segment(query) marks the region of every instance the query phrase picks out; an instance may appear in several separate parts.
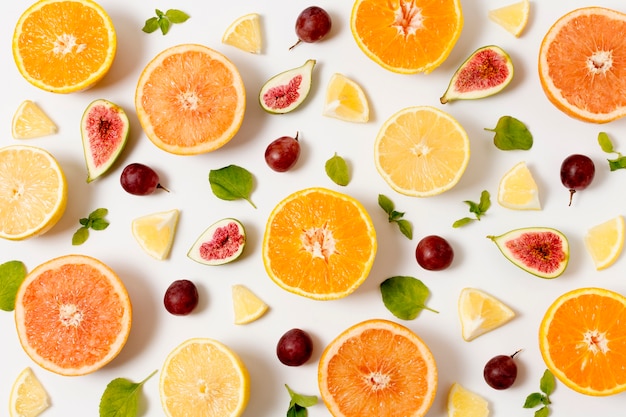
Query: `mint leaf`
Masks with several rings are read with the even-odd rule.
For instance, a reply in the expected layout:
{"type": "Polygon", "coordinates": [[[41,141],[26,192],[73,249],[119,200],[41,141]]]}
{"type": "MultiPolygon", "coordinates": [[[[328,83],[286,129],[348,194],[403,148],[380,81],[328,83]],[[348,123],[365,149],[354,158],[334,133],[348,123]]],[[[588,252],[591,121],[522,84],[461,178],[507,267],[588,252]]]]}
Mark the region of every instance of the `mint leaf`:
{"type": "Polygon", "coordinates": [[[540,380],[540,388],[541,392],[536,392],[528,395],[523,406],[525,408],[532,408],[540,406],[542,407],[534,412],[534,417],[546,417],[550,414],[550,410],[549,406],[551,403],[549,396],[554,392],[556,385],[556,381],[554,376],[550,370],[546,369],[543,374],[540,380]]]}
{"type": "Polygon", "coordinates": [[[86,227],[81,227],[73,234],[72,239],[72,245],[77,246],[82,244],[88,239],[89,235],[89,229],[86,227]]]}
{"type": "Polygon", "coordinates": [[[26,276],[26,266],[20,261],[14,260],[0,264],[0,309],[6,311],[13,311],[15,308],[15,302],[17,293],[21,284],[24,280],[26,276]]]}
{"type": "Polygon", "coordinates": [[[82,226],[72,235],[72,245],[76,246],[84,243],[89,238],[89,229],[100,231],[106,229],[110,223],[103,218],[108,214],[108,209],[104,208],[98,208],[90,213],[88,217],[79,219],[79,224],[82,226]]]}
{"type": "Polygon", "coordinates": [[[475,220],[480,220],[481,218],[491,206],[490,195],[486,189],[481,192],[479,203],[467,200],[463,202],[469,206],[469,212],[474,214],[474,218],[469,217],[465,217],[455,221],[452,226],[452,227],[456,228],[461,227],[475,220]]]}
{"type": "Polygon", "coordinates": [[[394,208],[394,204],[391,199],[390,200],[387,196],[380,194],[379,193],[378,199],[378,203],[381,208],[388,214],[393,212],[394,208]]]}
{"type": "Polygon", "coordinates": [[[543,404],[543,399],[544,395],[538,392],[536,392],[529,395],[528,395],[524,403],[523,408],[533,408],[543,404]]]}
{"type": "Polygon", "coordinates": [[[347,186],[350,180],[349,175],[349,170],[348,166],[346,162],[342,157],[335,153],[333,157],[326,161],[325,165],[325,169],[326,173],[330,179],[338,185],[343,186],[347,186]]]}
{"type": "Polygon", "coordinates": [[[387,309],[396,317],[403,320],[414,320],[424,308],[438,314],[438,312],[430,308],[425,305],[426,301],[430,295],[428,287],[421,281],[415,278],[407,276],[394,276],[383,281],[380,286],[383,302],[387,309]]]}
{"type": "Polygon", "coordinates": [[[612,143],[607,133],[605,132],[600,132],[598,135],[598,143],[599,143],[602,150],[607,153],[612,153],[614,152],[614,148],[612,143]]]}
{"type": "Polygon", "coordinates": [[[147,378],[137,384],[124,378],[118,378],[111,381],[107,386],[101,398],[99,409],[99,417],[133,417],[137,416],[139,395],[142,387],[148,379],[149,379],[158,371],[154,370],[147,378]]]}
{"type": "Polygon", "coordinates": [[[496,127],[492,129],[486,128],[484,130],[495,132],[494,139],[494,143],[497,148],[501,150],[529,150],[533,144],[533,139],[532,135],[524,123],[513,117],[509,116],[502,116],[498,121],[496,127]]]}
{"type": "Polygon", "coordinates": [[[184,12],[176,9],[168,9],[164,16],[168,18],[170,22],[175,24],[182,23],[186,21],[190,18],[190,16],[184,12]]]}
{"type": "Polygon", "coordinates": [[[98,219],[103,219],[108,213],[108,209],[104,208],[99,208],[90,213],[88,218],[93,220],[98,219]]]}
{"type": "Polygon", "coordinates": [[[169,31],[172,24],[183,23],[191,17],[187,14],[177,9],[170,9],[163,13],[160,9],[155,9],[156,17],[151,17],[146,20],[142,31],[146,33],[150,33],[154,32],[158,29],[160,29],[163,35],[166,35],[169,31]]]}
{"type": "Polygon", "coordinates": [[[556,384],[554,375],[552,374],[550,370],[546,369],[540,381],[540,390],[548,396],[554,392],[556,384]]]}
{"type": "Polygon", "coordinates": [[[545,406],[541,408],[534,413],[534,417],[548,417],[550,412],[549,408],[546,406],[545,406]]]}
{"type": "Polygon", "coordinates": [[[475,220],[475,219],[469,217],[465,217],[455,221],[452,226],[454,228],[458,228],[463,226],[475,220]]]}
{"type": "Polygon", "coordinates": [[[394,204],[391,199],[384,195],[379,194],[378,199],[378,203],[381,208],[387,213],[389,223],[396,223],[398,226],[402,234],[410,240],[412,239],[412,227],[411,223],[406,220],[402,219],[404,215],[404,212],[399,212],[395,210],[394,204]]]}
{"type": "Polygon", "coordinates": [[[255,209],[256,207],[250,199],[250,195],[253,187],[253,177],[251,173],[244,168],[236,165],[230,165],[219,169],[209,171],[209,180],[211,188],[215,196],[224,200],[231,200],[244,199],[250,203],[255,209]]]}
{"type": "Polygon", "coordinates": [[[143,32],[147,33],[151,33],[155,31],[159,28],[159,19],[156,17],[151,17],[145,21],[144,27],[142,29],[143,32]]]}
{"type": "Polygon", "coordinates": [[[307,408],[317,404],[318,398],[314,395],[303,395],[295,392],[285,383],[286,390],[287,389],[290,396],[290,400],[289,407],[287,413],[287,417],[305,417],[308,415],[307,408]]]}
{"type": "Polygon", "coordinates": [[[619,152],[615,151],[612,143],[607,133],[605,132],[600,132],[598,135],[598,142],[602,150],[607,153],[615,153],[618,157],[614,159],[607,159],[609,165],[610,171],[615,171],[619,169],[626,169],[626,156],[624,156],[619,152]]]}
{"type": "Polygon", "coordinates": [[[102,219],[95,219],[91,221],[91,228],[94,230],[105,230],[109,225],[109,224],[106,220],[102,219]]]}

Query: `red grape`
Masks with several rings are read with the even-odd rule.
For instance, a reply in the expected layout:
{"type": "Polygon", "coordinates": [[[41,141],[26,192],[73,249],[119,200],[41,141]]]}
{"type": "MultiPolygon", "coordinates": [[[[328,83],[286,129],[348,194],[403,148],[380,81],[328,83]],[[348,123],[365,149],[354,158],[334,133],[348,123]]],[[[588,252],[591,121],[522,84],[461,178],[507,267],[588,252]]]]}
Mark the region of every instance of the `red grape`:
{"type": "Polygon", "coordinates": [[[435,235],[430,235],[421,239],[416,248],[415,256],[419,265],[426,270],[437,271],[445,269],[449,267],[453,260],[454,252],[450,244],[442,237],[435,235]]]}
{"type": "Polygon", "coordinates": [[[316,6],[312,6],[303,10],[296,19],[295,30],[298,37],[298,40],[290,49],[302,42],[311,43],[317,42],[324,38],[331,30],[332,22],[330,15],[322,8],[316,6]]]}
{"type": "Polygon", "coordinates": [[[280,172],[285,172],[294,166],[298,159],[300,154],[300,145],[298,141],[298,133],[295,137],[283,136],[271,142],[267,147],[265,153],[265,159],[268,166],[275,171],[280,172]]]}
{"type": "Polygon", "coordinates": [[[577,191],[587,188],[591,183],[595,174],[595,166],[592,160],[587,156],[579,154],[574,154],[567,157],[562,163],[560,173],[561,181],[564,186],[569,189],[570,193],[569,205],[571,206],[573,194],[577,191]]]}
{"type": "Polygon", "coordinates": [[[185,279],[173,281],[167,289],[164,296],[164,306],[168,312],[174,315],[189,315],[197,306],[199,297],[197,288],[193,282],[185,279]]]}
{"type": "Polygon", "coordinates": [[[138,163],[131,163],[124,168],[120,177],[120,183],[124,190],[131,194],[140,196],[152,194],[158,188],[169,191],[159,183],[159,176],[153,169],[145,165],[138,163]]]}
{"type": "Polygon", "coordinates": [[[483,374],[484,378],[488,385],[495,389],[500,390],[509,388],[515,382],[517,375],[517,366],[513,358],[520,351],[516,351],[513,355],[498,355],[489,360],[485,365],[483,374]]]}
{"type": "Polygon", "coordinates": [[[279,361],[288,366],[300,366],[309,360],[312,354],[313,346],[312,340],[308,333],[298,328],[294,328],[286,332],[278,341],[276,351],[279,361]]]}

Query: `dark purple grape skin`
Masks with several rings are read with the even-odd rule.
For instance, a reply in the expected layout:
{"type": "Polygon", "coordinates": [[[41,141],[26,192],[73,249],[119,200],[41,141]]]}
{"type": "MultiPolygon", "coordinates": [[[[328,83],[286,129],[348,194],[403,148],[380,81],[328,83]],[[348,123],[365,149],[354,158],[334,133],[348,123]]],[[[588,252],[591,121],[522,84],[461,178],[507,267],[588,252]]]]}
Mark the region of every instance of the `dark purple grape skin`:
{"type": "Polygon", "coordinates": [[[182,316],[190,314],[197,306],[199,298],[197,287],[192,281],[184,279],[173,281],[167,289],[164,296],[164,306],[168,312],[174,315],[182,316]]]}
{"type": "Polygon", "coordinates": [[[448,268],[452,263],[454,256],[454,251],[448,241],[441,237],[436,235],[429,235],[420,240],[416,248],[415,254],[418,264],[424,269],[432,271],[439,271],[448,268]]]}
{"type": "Polygon", "coordinates": [[[297,17],[295,25],[295,30],[298,40],[290,49],[302,42],[311,43],[317,42],[321,40],[330,32],[332,25],[332,21],[330,16],[323,8],[316,6],[312,6],[303,10],[297,17]]]}
{"type": "Polygon", "coordinates": [[[131,163],[124,168],[121,174],[120,179],[121,185],[125,191],[131,194],[141,196],[152,194],[157,189],[163,189],[169,191],[159,183],[159,176],[153,169],[145,165],[138,163],[131,163]]]}
{"type": "Polygon", "coordinates": [[[298,137],[297,133],[295,137],[287,136],[283,136],[271,142],[267,147],[265,153],[265,160],[268,166],[273,170],[279,172],[285,172],[292,168],[296,163],[300,154],[300,144],[298,140],[298,137]]]}
{"type": "Polygon", "coordinates": [[[489,360],[485,365],[483,375],[486,382],[489,386],[497,390],[502,390],[511,387],[517,378],[517,365],[515,362],[514,357],[519,351],[511,355],[498,355],[489,360]]]}
{"type": "Polygon", "coordinates": [[[593,180],[595,175],[595,166],[592,160],[587,156],[579,154],[574,154],[567,157],[561,164],[560,175],[561,181],[564,186],[569,189],[570,193],[569,205],[571,206],[573,194],[577,191],[583,190],[589,186],[593,180]]]}
{"type": "Polygon", "coordinates": [[[313,347],[313,342],[309,334],[303,330],[295,328],[286,332],[278,341],[276,351],[277,356],[280,362],[288,366],[298,366],[302,365],[308,361],[312,355],[313,347]]]}

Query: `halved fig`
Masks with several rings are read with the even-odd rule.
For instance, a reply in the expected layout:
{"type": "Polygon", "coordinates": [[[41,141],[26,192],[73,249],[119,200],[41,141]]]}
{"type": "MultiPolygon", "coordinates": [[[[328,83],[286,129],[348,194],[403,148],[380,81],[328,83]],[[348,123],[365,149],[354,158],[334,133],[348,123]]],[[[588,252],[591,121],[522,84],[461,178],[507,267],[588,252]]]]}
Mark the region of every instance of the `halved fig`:
{"type": "Polygon", "coordinates": [[[569,246],[568,241],[564,234],[554,228],[544,227],[530,227],[512,230],[499,236],[486,236],[498,245],[497,246],[507,259],[520,268],[532,274],[542,278],[551,279],[560,276],[566,269],[569,259],[569,246]]]}
{"type": "Polygon", "coordinates": [[[231,218],[225,218],[214,223],[205,230],[196,241],[188,252],[188,257],[193,260],[202,264],[209,265],[222,265],[236,260],[243,252],[246,242],[246,236],[243,224],[238,220],[231,218]]]}
{"type": "Polygon", "coordinates": [[[268,80],[262,87],[259,94],[259,100],[260,104],[265,111],[276,114],[284,114],[292,111],[302,104],[308,95],[310,90],[312,79],[312,72],[317,60],[311,60],[306,61],[302,66],[288,70],[276,75],[268,80]]]}
{"type": "Polygon", "coordinates": [[[512,80],[514,73],[514,68],[510,57],[504,50],[499,47],[494,45],[490,45],[478,49],[471,54],[455,72],[444,95],[440,99],[440,103],[445,104],[453,100],[466,99],[477,99],[487,97],[495,94],[503,90],[512,80]]]}

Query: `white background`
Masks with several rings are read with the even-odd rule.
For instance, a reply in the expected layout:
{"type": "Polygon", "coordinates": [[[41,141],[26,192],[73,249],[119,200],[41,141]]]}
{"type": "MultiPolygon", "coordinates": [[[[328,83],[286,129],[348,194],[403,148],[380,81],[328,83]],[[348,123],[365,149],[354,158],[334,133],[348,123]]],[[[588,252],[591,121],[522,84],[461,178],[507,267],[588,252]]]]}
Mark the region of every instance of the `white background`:
{"type": "MultiPolygon", "coordinates": [[[[393,275],[409,275],[421,279],[433,292],[427,304],[440,314],[424,311],[415,321],[401,322],[419,334],[433,351],[439,370],[439,388],[428,417],[446,416],[446,396],[453,381],[487,398],[493,417],[532,416],[533,411],[521,408],[526,396],[537,390],[544,366],[537,344],[538,325],[547,307],[559,294],[582,286],[599,286],[625,293],[624,256],[606,271],[596,272],[582,240],[588,228],[625,212],[624,182],[626,171],[611,172],[596,139],[599,131],[607,131],[618,149],[626,153],[625,120],[603,125],[586,124],[564,115],[549,103],[541,89],[537,73],[537,54],[542,37],[557,18],[576,7],[590,5],[589,0],[533,1],[530,21],[523,36],[517,39],[487,19],[487,10],[510,3],[505,0],[463,0],[465,23],[461,37],[446,62],[429,75],[398,75],[382,69],[359,50],[349,30],[350,1],[318,0],[332,15],[333,27],[328,39],[316,44],[302,44],[289,51],[296,39],[293,27],[296,16],[309,2],[281,0],[254,2],[235,0],[224,2],[140,2],[101,0],[116,26],[118,41],[117,57],[108,75],[90,91],[59,96],[33,87],[19,75],[10,52],[14,23],[31,2],[19,0],[4,3],[0,39],[0,60],[3,64],[3,87],[0,116],[1,146],[24,143],[11,138],[11,117],[23,99],[35,100],[59,126],[59,134],[26,142],[50,150],[60,162],[69,180],[69,204],[61,221],[44,236],[21,242],[0,241],[0,261],[22,260],[29,270],[52,257],[73,253],[95,256],[113,268],[124,280],[134,305],[133,326],[127,345],[115,360],[96,373],[80,377],[62,377],[39,368],[22,352],[14,328],[13,313],[0,312],[0,415],[6,415],[11,384],[22,369],[30,365],[51,396],[52,406],[44,416],[96,416],[100,397],[109,381],[119,376],[138,381],[160,367],[170,350],[189,337],[212,337],[227,344],[240,354],[251,374],[251,397],[245,416],[281,416],[286,412],[289,399],[284,383],[303,394],[317,394],[317,362],[325,345],[346,328],[362,320],[377,317],[398,321],[382,304],[378,284],[393,275]],[[368,210],[377,229],[379,250],[369,278],[353,295],[341,300],[324,302],[309,300],[283,291],[266,276],[261,258],[261,241],[267,216],[276,203],[292,192],[313,185],[344,191],[360,200],[368,210]],[[246,115],[239,133],[224,148],[209,154],[190,157],[173,156],[156,148],[142,133],[134,108],[134,91],[139,74],[148,61],[165,47],[188,42],[202,43],[226,54],[241,71],[248,95],[246,115]],[[465,174],[456,187],[440,196],[424,199],[407,197],[393,192],[375,171],[372,144],[380,126],[394,112],[413,105],[431,105],[448,111],[466,128],[471,140],[471,158],[465,174]],[[88,185],[79,128],[80,118],[88,103],[102,97],[121,105],[131,117],[131,135],[127,148],[109,174],[88,185]],[[486,236],[525,226],[551,226],[568,235],[572,258],[566,272],[556,280],[539,279],[510,264],[486,236]],[[510,54],[515,67],[514,81],[501,93],[487,99],[438,104],[456,67],[476,48],[496,43],[510,54]],[[214,221],[230,216],[240,219],[248,230],[248,244],[242,259],[227,265],[208,268],[185,257],[197,236],[214,221]],[[457,312],[457,296],[463,287],[475,287],[491,293],[512,307],[518,316],[508,324],[469,343],[462,340],[457,312]],[[310,97],[298,110],[283,116],[264,114],[256,100],[261,85],[274,74],[303,64],[310,58],[317,60],[310,97]],[[368,124],[352,124],[321,116],[325,86],[333,73],[343,73],[363,86],[371,105],[371,118],[368,124]],[[157,261],[144,254],[131,235],[130,224],[135,217],[176,208],[181,210],[178,231],[169,260],[157,261]],[[495,202],[499,179],[509,168],[525,159],[539,185],[543,210],[527,212],[504,209],[495,202]],[[258,209],[243,201],[221,201],[210,192],[207,172],[232,163],[245,167],[256,177],[252,198],[258,209]],[[232,20],[251,11],[261,14],[265,47],[261,55],[251,55],[220,43],[222,34],[232,20]],[[571,153],[589,154],[598,167],[593,185],[576,195],[568,208],[568,193],[559,180],[560,162],[571,153]],[[132,161],[152,165],[170,191],[139,198],[125,193],[118,183],[121,168],[132,161]],[[300,368],[284,367],[275,356],[276,341],[293,326],[307,330],[316,344],[312,360],[300,368]],[[429,272],[419,268],[413,254],[420,238],[435,233],[448,239],[456,251],[453,264],[447,271],[429,272]],[[526,123],[536,140],[530,151],[501,151],[493,146],[491,129],[502,115],[511,115],[526,123]],[[229,288],[236,283],[246,284],[271,306],[266,316],[247,326],[234,326],[229,288]],[[287,173],[275,173],[266,166],[262,155],[271,139],[299,132],[303,151],[296,168],[287,173]],[[189,278],[198,285],[201,299],[197,311],[186,317],[171,316],[162,305],[163,292],[174,279],[189,278]],[[519,376],[513,388],[496,392],[483,382],[482,367],[491,356],[518,351],[519,376]],[[142,33],[143,21],[153,15],[155,8],[180,8],[192,16],[185,24],[174,25],[168,35],[142,33]],[[78,220],[99,206],[109,208],[110,228],[92,234],[83,246],[71,246],[71,235],[79,227],[78,220]],[[380,192],[390,197],[413,225],[414,240],[405,239],[376,204],[380,192]],[[463,200],[476,200],[484,189],[491,193],[493,205],[483,220],[455,230],[451,222],[469,214],[463,200]],[[339,188],[324,174],[324,162],[336,152],[345,158],[351,167],[351,183],[339,188]]],[[[600,398],[581,396],[560,383],[552,396],[553,416],[617,415],[623,411],[624,394],[600,398]]],[[[140,416],[162,416],[157,375],[144,386],[140,416]]],[[[601,0],[594,4],[626,11],[623,1],[601,0]]],[[[309,410],[312,417],[330,415],[321,401],[309,410]]]]}

